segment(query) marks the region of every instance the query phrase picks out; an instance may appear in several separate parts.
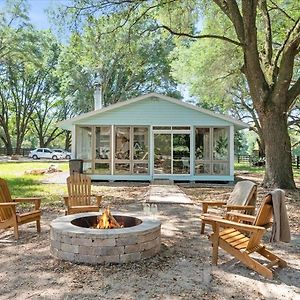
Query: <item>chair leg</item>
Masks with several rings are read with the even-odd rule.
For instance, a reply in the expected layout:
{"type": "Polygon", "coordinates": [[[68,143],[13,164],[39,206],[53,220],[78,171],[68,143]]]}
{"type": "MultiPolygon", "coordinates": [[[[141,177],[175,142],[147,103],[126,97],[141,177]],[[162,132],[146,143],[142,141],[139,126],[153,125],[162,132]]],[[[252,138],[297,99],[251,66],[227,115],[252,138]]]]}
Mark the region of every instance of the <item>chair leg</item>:
{"type": "Polygon", "coordinates": [[[273,274],[271,270],[265,266],[261,264],[256,260],[250,257],[249,253],[245,252],[241,252],[241,251],[236,249],[230,245],[226,242],[222,241],[222,238],[220,241],[220,247],[222,248],[236,258],[242,263],[248,267],[249,268],[257,272],[263,276],[269,279],[273,279],[273,274]]]}
{"type": "Polygon", "coordinates": [[[217,265],[218,260],[218,256],[219,240],[219,226],[214,224],[213,227],[214,232],[211,237],[212,245],[213,249],[212,250],[212,263],[213,265],[217,265]]]}
{"type": "Polygon", "coordinates": [[[19,239],[19,233],[18,228],[18,224],[14,224],[14,233],[15,239],[19,239]]]}
{"type": "MultiPolygon", "coordinates": [[[[202,205],[202,211],[203,215],[205,213],[207,213],[208,209],[208,204],[204,203],[202,205]]],[[[205,224],[202,219],[201,224],[201,229],[200,233],[203,234],[204,234],[205,228],[205,224]]]]}
{"type": "Polygon", "coordinates": [[[41,229],[40,220],[37,220],[36,222],[37,232],[40,233],[41,231],[41,229]]]}
{"type": "Polygon", "coordinates": [[[264,247],[257,251],[258,253],[265,257],[272,262],[277,260],[278,261],[277,265],[281,267],[285,267],[287,266],[287,262],[276,255],[264,247]]]}

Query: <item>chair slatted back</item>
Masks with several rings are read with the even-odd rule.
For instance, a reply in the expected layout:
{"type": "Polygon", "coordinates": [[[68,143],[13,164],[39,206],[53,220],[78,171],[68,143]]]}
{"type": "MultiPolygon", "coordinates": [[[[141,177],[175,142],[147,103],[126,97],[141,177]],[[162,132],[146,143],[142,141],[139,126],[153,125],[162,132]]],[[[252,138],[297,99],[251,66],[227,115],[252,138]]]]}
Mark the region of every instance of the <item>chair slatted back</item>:
{"type": "Polygon", "coordinates": [[[272,200],[272,196],[273,195],[269,194],[265,196],[258,212],[255,220],[253,224],[253,225],[257,226],[261,226],[263,227],[269,224],[270,224],[273,215],[272,200]]]}
{"type": "Polygon", "coordinates": [[[69,198],[69,202],[70,206],[74,206],[89,205],[91,204],[91,178],[85,174],[73,173],[73,175],[69,176],[67,179],[67,185],[69,198]]]}
{"type": "Polygon", "coordinates": [[[228,198],[227,204],[234,205],[251,205],[255,206],[256,202],[257,194],[257,186],[254,182],[247,180],[243,181],[240,181],[236,183],[234,189],[230,195],[229,200],[228,198]]]}
{"type": "MultiPolygon", "coordinates": [[[[11,194],[10,193],[7,182],[4,179],[0,178],[0,203],[11,202],[12,202],[11,194]]],[[[8,219],[12,217],[12,212],[10,208],[8,208],[0,207],[0,220],[3,221],[8,219]]]]}
{"type": "MultiPolygon", "coordinates": [[[[272,201],[272,196],[273,195],[269,194],[264,197],[264,198],[255,219],[253,223],[253,225],[263,227],[268,227],[272,219],[273,214],[272,201]]],[[[260,244],[263,235],[265,231],[263,229],[262,231],[254,233],[251,234],[249,242],[246,249],[250,250],[254,248],[260,244]]]]}

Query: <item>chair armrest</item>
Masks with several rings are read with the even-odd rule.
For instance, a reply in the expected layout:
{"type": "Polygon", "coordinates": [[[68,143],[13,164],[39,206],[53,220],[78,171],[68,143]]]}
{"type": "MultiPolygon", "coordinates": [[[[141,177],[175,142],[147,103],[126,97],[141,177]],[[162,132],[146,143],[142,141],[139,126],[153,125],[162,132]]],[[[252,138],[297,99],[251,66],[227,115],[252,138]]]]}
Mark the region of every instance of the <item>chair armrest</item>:
{"type": "Polygon", "coordinates": [[[15,202],[33,202],[37,200],[41,200],[43,198],[39,197],[27,197],[29,198],[25,197],[27,198],[13,198],[12,201],[15,202]]]}
{"type": "Polygon", "coordinates": [[[235,205],[225,205],[224,207],[228,210],[226,211],[235,210],[255,210],[255,206],[251,206],[235,205]]]}
{"type": "Polygon", "coordinates": [[[213,207],[220,207],[226,205],[227,202],[225,201],[202,201],[199,203],[202,203],[202,213],[207,213],[208,209],[210,206],[213,207]]]}
{"type": "MultiPolygon", "coordinates": [[[[4,202],[0,203],[0,209],[1,207],[4,208],[9,209],[11,211],[12,215],[16,216],[16,207],[18,203],[8,202],[4,202]]],[[[0,218],[1,220],[1,216],[0,218]]]]}
{"type": "Polygon", "coordinates": [[[91,195],[96,198],[97,206],[100,207],[101,205],[101,203],[103,195],[93,194],[91,195]]]}
{"type": "Polygon", "coordinates": [[[64,202],[66,207],[67,206],[68,208],[69,204],[69,197],[67,196],[63,196],[64,202]]]}
{"type": "Polygon", "coordinates": [[[201,219],[206,222],[213,225],[216,224],[224,228],[228,227],[232,227],[238,230],[249,232],[265,231],[265,228],[263,227],[245,224],[218,218],[219,217],[214,217],[216,216],[206,214],[201,216],[201,219]]]}
{"type": "Polygon", "coordinates": [[[38,210],[40,209],[41,201],[42,198],[37,197],[34,197],[30,198],[15,198],[11,200],[16,203],[22,203],[20,202],[27,203],[34,203],[35,205],[35,209],[38,210]]]}
{"type": "Polygon", "coordinates": [[[1,204],[0,202],[0,207],[16,207],[18,203],[10,202],[2,202],[1,204]]]}
{"type": "Polygon", "coordinates": [[[238,221],[244,221],[253,222],[255,220],[256,216],[248,215],[240,213],[234,212],[230,212],[226,213],[226,218],[227,220],[227,216],[232,217],[238,221]]]}
{"type": "Polygon", "coordinates": [[[210,206],[221,206],[226,205],[227,202],[225,201],[200,201],[200,203],[210,206]]]}

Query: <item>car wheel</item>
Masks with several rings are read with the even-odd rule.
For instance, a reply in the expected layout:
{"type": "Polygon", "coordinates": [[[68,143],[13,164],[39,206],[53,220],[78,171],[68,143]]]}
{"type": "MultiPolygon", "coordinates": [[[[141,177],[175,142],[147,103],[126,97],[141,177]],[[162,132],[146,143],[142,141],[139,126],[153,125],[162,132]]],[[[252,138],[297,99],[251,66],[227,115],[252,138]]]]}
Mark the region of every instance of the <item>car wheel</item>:
{"type": "Polygon", "coordinates": [[[70,155],[66,155],[66,159],[71,159],[71,156],[70,155]]]}
{"type": "Polygon", "coordinates": [[[54,160],[58,160],[58,157],[55,155],[53,155],[52,158],[54,160]]]}
{"type": "Polygon", "coordinates": [[[38,156],[37,155],[33,155],[32,157],[34,160],[38,159],[38,156]]]}

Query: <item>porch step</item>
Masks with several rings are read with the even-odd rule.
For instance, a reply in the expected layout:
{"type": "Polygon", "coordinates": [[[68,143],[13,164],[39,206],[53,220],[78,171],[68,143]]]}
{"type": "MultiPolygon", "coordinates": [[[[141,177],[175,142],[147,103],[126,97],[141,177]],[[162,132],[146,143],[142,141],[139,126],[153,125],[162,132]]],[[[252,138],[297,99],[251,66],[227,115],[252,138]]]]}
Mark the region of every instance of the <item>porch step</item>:
{"type": "Polygon", "coordinates": [[[151,182],[152,185],[174,185],[174,180],[166,179],[153,179],[151,182]]]}

